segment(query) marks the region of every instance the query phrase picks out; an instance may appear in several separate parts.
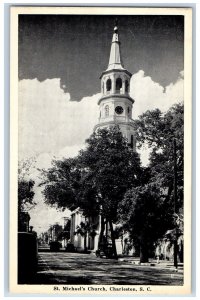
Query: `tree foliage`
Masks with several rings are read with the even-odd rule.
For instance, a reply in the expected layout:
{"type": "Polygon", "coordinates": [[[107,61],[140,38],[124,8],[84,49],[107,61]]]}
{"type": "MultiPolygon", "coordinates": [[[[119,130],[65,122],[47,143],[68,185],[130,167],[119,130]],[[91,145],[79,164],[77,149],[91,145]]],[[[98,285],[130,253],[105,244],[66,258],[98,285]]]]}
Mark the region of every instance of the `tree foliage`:
{"type": "Polygon", "coordinates": [[[178,207],[181,208],[183,204],[183,168],[184,164],[183,159],[183,154],[184,146],[183,148],[184,130],[184,109],[182,103],[172,106],[166,113],[162,113],[158,108],[152,111],[148,111],[141,115],[134,123],[137,141],[139,149],[146,144],[147,144],[150,150],[149,166],[150,172],[150,182],[155,183],[161,188],[165,188],[168,192],[168,198],[172,200],[174,169],[174,138],[176,141],[177,169],[178,204],[178,207]]]}
{"type": "Polygon", "coordinates": [[[184,127],[183,116],[184,112],[182,104],[176,104],[163,115],[160,110],[156,109],[152,111],[147,111],[134,122],[137,142],[139,148],[147,144],[150,149],[149,165],[146,167],[145,178],[139,186],[129,190],[120,204],[118,212],[119,218],[123,224],[129,231],[136,247],[140,247],[141,261],[148,261],[148,250],[151,249],[154,243],[157,239],[162,237],[167,230],[172,230],[175,226],[173,192],[174,188],[173,184],[174,176],[174,139],[176,140],[177,172],[178,210],[182,212],[183,206],[183,131],[184,127]]]}
{"type": "Polygon", "coordinates": [[[35,194],[33,190],[35,182],[30,178],[29,173],[30,166],[32,162],[28,161],[21,161],[23,162],[19,162],[18,171],[18,211],[21,212],[35,205],[34,200],[34,194],[35,194]]]}
{"type": "Polygon", "coordinates": [[[21,161],[23,162],[19,162],[18,171],[18,230],[21,231],[27,230],[27,222],[29,221],[30,217],[27,211],[31,209],[36,204],[34,201],[34,186],[35,182],[31,179],[30,180],[29,172],[30,166],[32,162],[30,161],[21,161]]]}
{"type": "Polygon", "coordinates": [[[146,262],[152,249],[154,242],[164,234],[172,225],[172,213],[168,208],[167,204],[165,200],[165,195],[163,195],[158,187],[154,184],[146,184],[143,186],[139,186],[132,189],[127,192],[123,200],[119,206],[118,213],[120,220],[124,225],[124,228],[128,230],[136,248],[140,249],[140,256],[141,262],[146,262]]]}
{"type": "Polygon", "coordinates": [[[113,222],[116,217],[116,211],[118,203],[123,197],[127,189],[138,184],[141,171],[140,166],[139,156],[129,148],[118,127],[109,129],[103,129],[93,133],[90,138],[86,140],[87,146],[86,150],[82,150],[78,156],[72,159],[54,160],[51,168],[42,171],[43,180],[41,185],[45,185],[43,193],[45,197],[45,202],[50,205],[63,209],[67,208],[72,210],[78,207],[84,210],[86,215],[91,215],[95,211],[99,212],[100,206],[104,215],[112,219],[113,222]]]}
{"type": "Polygon", "coordinates": [[[114,222],[116,221],[116,215],[118,204],[122,199],[127,189],[138,185],[141,177],[141,170],[139,157],[127,144],[126,140],[122,135],[118,126],[108,129],[102,129],[97,132],[94,132],[90,138],[86,141],[88,145],[87,149],[85,151],[81,151],[80,156],[80,160],[84,168],[88,171],[87,174],[95,187],[97,195],[97,200],[101,208],[101,213],[107,218],[114,222]]]}

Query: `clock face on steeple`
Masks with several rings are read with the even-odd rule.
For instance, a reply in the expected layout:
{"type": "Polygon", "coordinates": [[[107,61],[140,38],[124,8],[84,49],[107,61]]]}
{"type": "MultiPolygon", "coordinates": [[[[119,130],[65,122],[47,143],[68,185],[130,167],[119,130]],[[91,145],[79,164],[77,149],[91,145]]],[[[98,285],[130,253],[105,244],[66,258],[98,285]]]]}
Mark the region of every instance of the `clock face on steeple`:
{"type": "Polygon", "coordinates": [[[115,109],[115,112],[118,114],[122,114],[123,112],[123,108],[121,106],[117,106],[115,109]]]}

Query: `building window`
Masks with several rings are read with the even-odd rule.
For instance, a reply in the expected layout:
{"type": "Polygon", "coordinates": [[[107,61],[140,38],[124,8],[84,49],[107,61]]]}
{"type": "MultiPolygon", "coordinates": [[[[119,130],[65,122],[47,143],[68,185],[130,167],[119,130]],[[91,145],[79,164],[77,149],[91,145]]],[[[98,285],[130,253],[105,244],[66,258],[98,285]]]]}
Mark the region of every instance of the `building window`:
{"type": "Polygon", "coordinates": [[[105,107],[105,116],[108,117],[109,115],[109,106],[107,104],[105,107]]]}
{"type": "Polygon", "coordinates": [[[128,116],[130,113],[130,107],[127,108],[128,116]]]}
{"type": "Polygon", "coordinates": [[[111,79],[108,79],[106,82],[106,91],[111,91],[112,86],[112,82],[111,79]]]}
{"type": "Polygon", "coordinates": [[[117,78],[116,81],[116,92],[119,93],[120,93],[120,91],[122,87],[122,79],[121,78],[117,78]]]}
{"type": "Polygon", "coordinates": [[[133,135],[131,135],[131,143],[130,144],[132,149],[133,147],[133,135]]]}
{"type": "Polygon", "coordinates": [[[128,80],[125,80],[125,92],[128,93],[129,91],[129,84],[128,80]]]}

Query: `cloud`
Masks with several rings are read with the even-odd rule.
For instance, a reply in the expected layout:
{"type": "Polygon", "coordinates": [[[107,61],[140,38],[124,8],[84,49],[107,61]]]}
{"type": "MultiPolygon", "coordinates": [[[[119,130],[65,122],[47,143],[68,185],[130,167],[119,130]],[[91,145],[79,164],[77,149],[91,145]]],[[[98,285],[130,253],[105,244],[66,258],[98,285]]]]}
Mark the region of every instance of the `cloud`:
{"type": "Polygon", "coordinates": [[[133,118],[137,118],[137,116],[143,113],[147,110],[151,110],[157,108],[158,108],[163,112],[167,111],[173,104],[183,101],[183,83],[184,85],[183,76],[183,71],[181,71],[179,77],[176,82],[171,84],[165,88],[158,83],[154,82],[149,76],[145,76],[144,70],[140,70],[140,71],[133,75],[131,79],[130,88],[130,93],[131,97],[135,100],[133,107],[133,118]]]}
{"type": "Polygon", "coordinates": [[[70,94],[63,91],[60,87],[60,79],[48,79],[40,83],[36,78],[32,80],[23,80],[19,82],[19,154],[20,158],[28,157],[42,153],[46,153],[58,154],[59,151],[67,146],[72,148],[70,150],[71,153],[74,146],[75,151],[79,144],[80,145],[84,144],[85,139],[91,134],[98,118],[98,109],[97,102],[100,96],[99,94],[89,97],[84,97],[80,102],[72,101],[70,99],[70,94]]]}

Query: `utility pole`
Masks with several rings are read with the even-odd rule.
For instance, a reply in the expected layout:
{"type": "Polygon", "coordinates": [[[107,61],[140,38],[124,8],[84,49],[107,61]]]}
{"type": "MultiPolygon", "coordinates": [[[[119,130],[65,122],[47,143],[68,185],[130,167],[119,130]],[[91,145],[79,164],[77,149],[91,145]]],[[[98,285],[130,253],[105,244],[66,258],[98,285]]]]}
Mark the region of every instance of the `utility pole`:
{"type": "MultiPolygon", "coordinates": [[[[174,138],[173,153],[174,151],[174,214],[176,217],[177,213],[177,164],[176,147],[176,139],[174,138]]],[[[174,265],[176,269],[178,267],[177,258],[177,251],[178,253],[177,244],[177,224],[175,219],[175,231],[174,248],[174,265]]]]}

